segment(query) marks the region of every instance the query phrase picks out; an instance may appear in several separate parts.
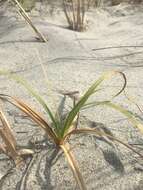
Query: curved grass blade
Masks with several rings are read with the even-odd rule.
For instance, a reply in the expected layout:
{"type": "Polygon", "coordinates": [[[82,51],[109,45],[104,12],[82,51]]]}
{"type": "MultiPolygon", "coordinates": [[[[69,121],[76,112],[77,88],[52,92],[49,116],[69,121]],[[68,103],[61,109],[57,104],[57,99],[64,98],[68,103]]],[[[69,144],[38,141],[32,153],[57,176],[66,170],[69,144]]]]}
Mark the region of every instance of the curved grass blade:
{"type": "Polygon", "coordinates": [[[0,74],[8,76],[8,78],[14,79],[15,81],[19,83],[33,96],[42,106],[46,112],[46,114],[47,112],[49,116],[54,125],[55,128],[57,128],[57,124],[52,113],[50,109],[47,105],[44,100],[31,86],[26,80],[19,76],[14,74],[7,71],[0,71],[0,74]]]}
{"type": "Polygon", "coordinates": [[[129,120],[133,125],[133,126],[137,127],[143,134],[143,124],[137,120],[137,117],[136,119],[135,114],[130,111],[129,111],[121,106],[115,104],[110,102],[111,101],[103,101],[99,102],[92,102],[84,105],[83,109],[86,109],[91,107],[104,105],[113,109],[121,113],[129,119],[129,120]]]}
{"type": "Polygon", "coordinates": [[[139,104],[135,101],[133,97],[130,97],[124,90],[124,94],[128,101],[135,105],[137,107],[141,114],[143,114],[143,111],[139,104]]]}
{"type": "Polygon", "coordinates": [[[59,143],[59,142],[56,135],[50,126],[45,120],[42,116],[33,109],[23,102],[17,98],[12,97],[7,95],[1,94],[0,93],[0,98],[3,100],[8,102],[12,104],[18,108],[31,118],[32,120],[38,124],[38,126],[39,126],[44,129],[47,135],[57,144],[59,143]]]}
{"type": "Polygon", "coordinates": [[[3,112],[2,111],[1,109],[0,112],[0,119],[2,126],[1,128],[0,126],[0,135],[4,143],[4,144],[1,145],[1,150],[6,154],[13,159],[16,165],[17,167],[19,162],[20,163],[24,161],[23,160],[21,156],[22,155],[19,155],[16,149],[16,141],[12,133],[11,128],[3,112]]]}
{"type": "Polygon", "coordinates": [[[83,96],[73,108],[68,115],[65,121],[65,123],[62,131],[62,135],[63,137],[66,132],[67,132],[71,125],[74,119],[80,110],[84,105],[91,95],[92,95],[96,92],[99,85],[105,80],[110,79],[113,75],[117,74],[121,74],[122,75],[124,80],[124,84],[120,91],[115,95],[112,97],[115,97],[119,95],[121,93],[122,93],[126,86],[126,79],[125,75],[121,72],[115,71],[110,71],[112,72],[108,72],[104,74],[89,88],[83,96]]]}
{"type": "Polygon", "coordinates": [[[122,87],[119,92],[114,95],[113,98],[117,97],[119,95],[123,92],[127,85],[127,80],[126,75],[122,72],[116,71],[116,73],[120,74],[123,78],[124,82],[122,87]]]}
{"type": "Polygon", "coordinates": [[[4,153],[13,159],[17,167],[19,163],[23,162],[23,159],[22,158],[18,153],[15,146],[14,148],[13,145],[12,145],[10,140],[8,139],[7,134],[3,129],[0,129],[0,135],[2,138],[5,144],[5,146],[1,147],[4,149],[1,149],[3,152],[4,153]]]}
{"type": "Polygon", "coordinates": [[[3,144],[0,144],[0,151],[2,151],[2,153],[6,154],[13,159],[17,167],[18,166],[20,166],[18,165],[24,163],[23,156],[29,156],[35,154],[33,153],[35,152],[30,149],[18,149],[17,146],[16,140],[12,132],[11,127],[9,123],[2,110],[1,108],[0,110],[0,119],[2,126],[1,128],[0,126],[0,135],[3,141],[3,144]]]}
{"type": "Polygon", "coordinates": [[[80,133],[87,134],[91,134],[96,135],[102,137],[106,137],[113,141],[118,142],[120,144],[121,144],[132,151],[138,155],[142,158],[143,158],[143,155],[141,154],[137,151],[131,146],[127,143],[126,143],[119,139],[111,135],[105,133],[105,132],[95,129],[88,128],[84,128],[82,129],[76,129],[72,131],[68,134],[65,136],[65,140],[72,135],[77,134],[82,134],[80,133]]]}
{"type": "Polygon", "coordinates": [[[14,135],[13,137],[12,131],[10,125],[3,112],[1,108],[0,109],[0,120],[2,124],[3,128],[2,126],[2,129],[6,135],[8,139],[11,144],[11,145],[13,148],[14,150],[16,146],[16,141],[14,135]]]}
{"type": "Polygon", "coordinates": [[[78,165],[71,151],[68,143],[64,144],[61,144],[60,146],[64,152],[65,155],[68,161],[70,167],[77,182],[79,186],[80,190],[87,190],[87,189],[82,176],[79,170],[78,165]]]}

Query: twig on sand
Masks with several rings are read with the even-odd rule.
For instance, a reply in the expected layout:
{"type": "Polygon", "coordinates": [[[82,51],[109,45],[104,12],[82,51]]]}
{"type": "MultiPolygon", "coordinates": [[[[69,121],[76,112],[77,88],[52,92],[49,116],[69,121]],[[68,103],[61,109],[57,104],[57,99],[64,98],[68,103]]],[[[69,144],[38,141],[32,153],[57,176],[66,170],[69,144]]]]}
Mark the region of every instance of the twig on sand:
{"type": "MultiPolygon", "coordinates": [[[[108,49],[112,49],[125,48],[143,48],[143,45],[129,45],[125,46],[114,46],[104,47],[100,48],[92,49],[92,51],[104,50],[108,49]]],[[[88,40],[89,40],[89,39],[88,38],[88,40]]],[[[93,39],[92,38],[92,40],[93,40],[93,39]]]]}

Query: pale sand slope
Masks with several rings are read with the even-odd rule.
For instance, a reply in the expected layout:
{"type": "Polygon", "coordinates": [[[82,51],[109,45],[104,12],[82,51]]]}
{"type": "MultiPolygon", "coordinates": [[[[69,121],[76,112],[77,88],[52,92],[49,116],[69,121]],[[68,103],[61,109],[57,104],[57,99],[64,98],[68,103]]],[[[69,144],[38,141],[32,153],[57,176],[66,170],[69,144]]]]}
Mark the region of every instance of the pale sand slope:
{"type": "MultiPolygon", "coordinates": [[[[88,14],[88,23],[89,27],[87,31],[83,33],[74,32],[67,29],[63,13],[60,9],[54,10],[54,15],[46,17],[43,13],[42,18],[33,17],[34,22],[39,29],[48,35],[49,41],[47,44],[35,42],[34,36],[29,27],[22,21],[16,19],[13,12],[0,10],[0,68],[8,69],[29,79],[47,99],[50,106],[55,110],[52,93],[54,96],[54,102],[59,101],[62,97],[57,92],[57,90],[79,90],[81,94],[87,87],[105,71],[110,70],[117,70],[124,71],[128,79],[127,90],[129,96],[132,96],[139,105],[143,105],[143,64],[142,60],[143,44],[142,30],[143,26],[143,15],[141,6],[136,8],[126,5],[120,5],[120,6],[109,8],[105,10],[91,10],[88,14]],[[49,82],[49,90],[44,83],[44,78],[39,60],[44,64],[49,82]],[[99,49],[106,47],[115,47],[118,46],[138,46],[136,47],[130,47],[99,49]],[[100,48],[95,51],[92,50],[100,48]]],[[[121,146],[114,148],[109,145],[102,140],[97,139],[87,136],[74,139],[73,143],[74,151],[78,161],[86,183],[89,190],[139,190],[143,189],[143,174],[142,161],[134,154],[121,146]]],[[[21,190],[58,190],[79,189],[75,183],[71,172],[68,168],[63,156],[55,151],[51,144],[46,143],[46,146],[41,151],[27,174],[25,189],[21,185],[21,190]]],[[[85,118],[85,115],[101,127],[105,126],[122,140],[132,143],[143,143],[142,137],[130,124],[123,116],[112,110],[103,108],[97,108],[91,109],[81,114],[80,126],[91,125],[92,123],[85,118]]],[[[27,145],[34,134],[41,141],[43,138],[42,133],[36,126],[26,119],[21,120],[15,107],[8,106],[8,115],[13,123],[19,145],[27,145]]],[[[27,101],[32,102],[32,101],[23,88],[13,82],[1,77],[0,84],[0,93],[9,93],[7,94],[18,96],[27,101]]],[[[14,169],[12,173],[7,176],[5,180],[1,180],[0,190],[15,190],[20,189],[19,185],[24,183],[21,176],[25,174],[23,170],[14,169]]],[[[117,91],[121,86],[122,82],[121,77],[118,77],[109,83],[109,81],[104,84],[108,87],[105,93],[100,92],[94,99],[99,100],[105,100],[117,91]]],[[[125,106],[141,116],[142,116],[136,106],[132,104],[122,95],[114,100],[115,102],[125,106]]],[[[12,164],[9,160],[3,160],[4,156],[0,155],[0,176],[3,176],[12,164]]],[[[35,16],[39,11],[32,11],[35,16]]],[[[32,103],[36,104],[34,99],[32,103]]]]}

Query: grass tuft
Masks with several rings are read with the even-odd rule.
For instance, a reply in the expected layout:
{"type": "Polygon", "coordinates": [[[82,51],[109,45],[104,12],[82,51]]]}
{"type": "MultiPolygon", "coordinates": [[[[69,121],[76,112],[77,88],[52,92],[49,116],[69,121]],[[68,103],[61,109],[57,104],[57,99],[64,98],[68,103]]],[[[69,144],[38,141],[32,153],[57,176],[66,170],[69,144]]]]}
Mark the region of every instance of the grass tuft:
{"type": "MultiPolygon", "coordinates": [[[[134,125],[140,129],[143,127],[141,122],[137,120],[134,114],[121,106],[112,103],[112,99],[121,94],[124,90],[127,84],[126,77],[124,73],[116,71],[112,71],[104,73],[101,77],[93,83],[83,95],[82,97],[78,98],[77,95],[78,91],[72,92],[60,92],[65,96],[69,96],[73,101],[73,106],[69,112],[65,115],[63,115],[63,111],[65,99],[63,99],[55,114],[47,104],[43,98],[26,80],[21,77],[11,73],[7,71],[0,71],[0,75],[6,75],[9,79],[13,79],[19,83],[30,93],[32,97],[34,97],[43,108],[46,112],[48,117],[45,119],[42,115],[37,112],[26,103],[18,98],[9,96],[4,94],[0,94],[0,99],[8,102],[12,104],[18,108],[26,114],[45,131],[46,135],[54,142],[57,148],[61,148],[63,151],[75,178],[81,190],[86,190],[86,186],[83,179],[82,175],[78,167],[78,165],[70,148],[70,145],[68,141],[71,135],[76,135],[80,133],[87,134],[91,134],[95,135],[99,137],[105,137],[114,142],[118,142],[143,158],[143,155],[139,153],[127,143],[123,142],[117,138],[102,131],[94,129],[88,128],[78,129],[78,125],[79,113],[83,110],[91,107],[102,106],[107,106],[121,113],[127,117],[131,122],[134,125]],[[116,94],[112,96],[111,100],[106,100],[99,102],[95,101],[89,102],[90,97],[96,94],[100,89],[101,84],[106,80],[108,80],[117,75],[118,74],[122,76],[124,82],[120,90],[116,94]],[[47,118],[50,118],[50,122],[47,121],[47,118]]],[[[13,144],[10,145],[14,148],[13,144]]]]}
{"type": "Polygon", "coordinates": [[[64,11],[67,21],[69,25],[69,28],[76,31],[80,31],[80,32],[85,30],[85,14],[88,8],[88,4],[86,0],[63,0],[63,3],[64,11]]]}

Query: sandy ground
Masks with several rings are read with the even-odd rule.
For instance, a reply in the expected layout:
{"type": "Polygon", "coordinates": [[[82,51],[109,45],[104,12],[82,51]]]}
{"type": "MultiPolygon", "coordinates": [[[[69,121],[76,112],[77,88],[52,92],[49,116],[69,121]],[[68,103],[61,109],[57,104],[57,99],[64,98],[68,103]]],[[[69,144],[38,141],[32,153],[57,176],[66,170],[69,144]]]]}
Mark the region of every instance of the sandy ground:
{"type": "MultiPolygon", "coordinates": [[[[87,31],[83,33],[75,32],[67,29],[67,24],[61,9],[48,7],[42,13],[40,17],[38,17],[40,6],[37,4],[37,9],[32,11],[32,18],[36,26],[47,36],[49,40],[47,44],[37,42],[31,30],[10,8],[5,6],[0,8],[0,68],[10,70],[30,80],[31,84],[35,85],[48,102],[50,107],[55,110],[55,102],[58,104],[62,97],[57,90],[79,90],[81,94],[91,84],[105,71],[110,70],[117,70],[122,71],[126,74],[128,81],[126,93],[130,96],[142,107],[143,97],[142,98],[143,90],[143,37],[142,33],[143,23],[143,19],[142,6],[132,6],[125,4],[121,5],[95,10],[90,10],[87,14],[87,31]],[[43,63],[46,71],[49,82],[47,87],[44,80],[44,76],[41,67],[41,62],[43,63]]],[[[7,105],[8,115],[11,122],[20,146],[27,146],[33,139],[40,143],[35,147],[36,153],[26,173],[26,166],[22,169],[14,169],[5,176],[6,172],[14,165],[5,155],[0,155],[0,190],[28,190],[32,189],[39,190],[71,190],[78,189],[71,172],[61,152],[57,152],[52,144],[45,139],[41,131],[31,122],[27,118],[20,119],[19,112],[14,107],[7,105]]],[[[138,157],[128,150],[123,147],[118,145],[114,148],[102,140],[96,139],[91,136],[82,136],[71,139],[72,146],[77,148],[73,149],[78,161],[86,183],[89,190],[143,190],[143,170],[142,161],[138,157]]],[[[105,127],[122,140],[132,143],[138,143],[142,144],[143,139],[137,130],[133,128],[127,120],[115,111],[103,108],[97,108],[81,113],[80,126],[93,126],[93,121],[96,126],[105,127]]],[[[20,97],[24,100],[32,104],[37,105],[37,103],[26,93],[24,89],[14,82],[2,77],[0,79],[0,89],[1,93],[6,93],[20,97]]],[[[121,77],[116,77],[115,79],[104,84],[108,89],[103,92],[98,94],[94,99],[99,100],[105,100],[117,91],[121,87],[122,83],[121,77]]],[[[142,115],[139,111],[136,106],[131,104],[123,94],[114,100],[117,103],[123,105],[136,113],[142,118],[142,115]]],[[[71,102],[67,100],[67,110],[71,102]]],[[[39,112],[42,109],[38,107],[39,112]]]]}

